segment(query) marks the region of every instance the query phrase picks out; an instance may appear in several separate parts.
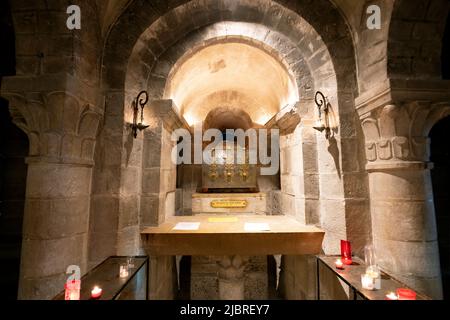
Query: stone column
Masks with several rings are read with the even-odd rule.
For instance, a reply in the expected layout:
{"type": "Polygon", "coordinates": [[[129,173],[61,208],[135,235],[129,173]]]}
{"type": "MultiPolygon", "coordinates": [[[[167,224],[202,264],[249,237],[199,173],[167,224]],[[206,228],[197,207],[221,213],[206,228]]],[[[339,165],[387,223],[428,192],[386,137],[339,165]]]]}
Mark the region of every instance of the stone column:
{"type": "Polygon", "coordinates": [[[151,256],[149,260],[150,261],[148,281],[148,289],[149,287],[148,298],[150,300],[172,300],[176,299],[178,287],[176,264],[175,257],[171,256],[151,256]]]}
{"type": "Polygon", "coordinates": [[[380,266],[388,273],[418,290],[438,299],[442,298],[442,291],[437,236],[430,171],[425,163],[415,162],[403,162],[389,167],[372,168],[369,174],[373,233],[373,239],[380,266]]]}
{"type": "MultiPolygon", "coordinates": [[[[95,97],[87,97],[88,90],[75,86],[70,93],[63,85],[59,90],[44,91],[37,93],[26,85],[32,83],[25,78],[11,79],[5,82],[5,91],[1,93],[10,101],[10,112],[15,124],[27,134],[30,143],[27,184],[23,229],[23,238],[21,260],[21,272],[19,288],[19,299],[50,299],[63,290],[67,278],[66,271],[68,266],[73,265],[79,266],[81,273],[86,272],[91,187],[93,160],[97,132],[101,116],[100,112],[91,101],[95,101],[95,97]],[[25,94],[17,91],[15,86],[24,88],[25,94]],[[82,95],[77,89],[86,93],[84,98],[77,98],[82,95]]],[[[39,83],[63,84],[70,78],[63,76],[33,80],[39,83]]]]}
{"type": "Polygon", "coordinates": [[[145,118],[151,126],[143,132],[143,138],[142,176],[141,209],[141,227],[146,226],[156,226],[164,222],[166,218],[175,215],[175,206],[177,168],[176,164],[172,162],[172,149],[176,146],[175,142],[171,140],[173,131],[178,128],[188,128],[188,126],[178,115],[176,111],[177,109],[172,100],[155,100],[149,103],[149,108],[145,109],[145,118]]]}
{"type": "Polygon", "coordinates": [[[248,260],[246,257],[238,256],[225,256],[218,262],[219,270],[219,300],[244,300],[245,296],[245,287],[244,280],[245,272],[245,267],[248,260]]]}
{"type": "Polygon", "coordinates": [[[74,164],[63,164],[40,161],[36,162],[30,159],[28,163],[28,173],[26,199],[23,228],[23,237],[21,267],[21,276],[19,294],[19,299],[50,299],[64,289],[64,284],[68,276],[65,273],[68,266],[73,265],[79,266],[82,273],[86,272],[87,250],[89,223],[89,211],[92,167],[74,164]]]}
{"type": "Polygon", "coordinates": [[[377,252],[378,262],[381,268],[391,275],[415,289],[436,299],[442,298],[442,289],[435,217],[429,164],[426,161],[426,139],[416,136],[412,136],[411,132],[418,131],[414,126],[414,122],[409,115],[418,113],[411,112],[415,106],[409,106],[410,111],[406,106],[387,105],[380,108],[374,109],[363,115],[362,123],[366,140],[366,154],[368,162],[366,169],[369,173],[370,194],[373,241],[377,252]]]}

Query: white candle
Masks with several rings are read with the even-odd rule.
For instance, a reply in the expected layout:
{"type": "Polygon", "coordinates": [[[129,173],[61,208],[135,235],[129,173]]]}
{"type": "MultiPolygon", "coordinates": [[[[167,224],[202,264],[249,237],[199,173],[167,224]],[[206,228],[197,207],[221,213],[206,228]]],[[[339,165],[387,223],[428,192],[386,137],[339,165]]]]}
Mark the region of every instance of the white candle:
{"type": "Polygon", "coordinates": [[[363,274],[361,277],[362,285],[363,289],[370,290],[374,290],[374,278],[372,277],[368,274],[363,274]]]}
{"type": "Polygon", "coordinates": [[[394,293],[392,292],[387,295],[386,296],[386,300],[398,300],[398,296],[394,293]]]}
{"type": "Polygon", "coordinates": [[[373,279],[374,289],[375,290],[380,290],[381,288],[381,275],[378,269],[373,267],[368,269],[365,273],[373,279]]]}
{"type": "Polygon", "coordinates": [[[337,259],[335,263],[336,268],[339,269],[344,269],[342,260],[341,259],[337,259]]]}

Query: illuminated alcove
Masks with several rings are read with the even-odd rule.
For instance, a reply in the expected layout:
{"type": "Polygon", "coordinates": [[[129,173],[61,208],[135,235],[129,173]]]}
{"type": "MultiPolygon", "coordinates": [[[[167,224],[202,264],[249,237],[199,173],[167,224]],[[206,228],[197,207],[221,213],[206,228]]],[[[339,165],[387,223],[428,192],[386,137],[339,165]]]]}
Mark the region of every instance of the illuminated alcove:
{"type": "Polygon", "coordinates": [[[190,53],[186,54],[174,67],[169,77],[165,94],[165,98],[173,100],[181,115],[185,118],[189,125],[193,125],[205,120],[210,111],[217,108],[228,108],[245,110],[255,124],[264,125],[278,112],[287,105],[296,103],[299,99],[297,86],[293,78],[283,64],[270,54],[261,49],[243,42],[230,42],[222,41],[190,53]]]}

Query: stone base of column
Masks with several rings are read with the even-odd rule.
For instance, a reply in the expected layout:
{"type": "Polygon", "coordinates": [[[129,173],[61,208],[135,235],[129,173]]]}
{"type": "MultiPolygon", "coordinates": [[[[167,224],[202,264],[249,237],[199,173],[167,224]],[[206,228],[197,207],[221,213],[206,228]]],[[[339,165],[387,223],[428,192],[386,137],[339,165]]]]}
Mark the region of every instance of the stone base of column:
{"type": "Polygon", "coordinates": [[[244,283],[245,267],[248,261],[248,257],[236,256],[226,256],[221,259],[218,263],[219,267],[219,300],[244,300],[245,287],[244,283]]]}

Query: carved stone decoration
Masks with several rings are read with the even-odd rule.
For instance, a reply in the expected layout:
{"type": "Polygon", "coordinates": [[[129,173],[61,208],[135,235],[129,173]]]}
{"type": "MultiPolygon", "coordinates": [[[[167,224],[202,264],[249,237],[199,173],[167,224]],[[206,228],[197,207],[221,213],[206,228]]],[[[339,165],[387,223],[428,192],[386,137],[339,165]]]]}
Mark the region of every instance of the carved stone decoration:
{"type": "Polygon", "coordinates": [[[393,105],[387,105],[383,107],[371,110],[370,112],[362,117],[362,125],[366,141],[366,156],[370,167],[378,165],[386,166],[387,165],[393,165],[400,161],[425,162],[429,162],[428,146],[429,142],[428,135],[432,127],[441,119],[450,115],[450,103],[438,103],[432,104],[428,102],[420,101],[416,101],[403,104],[399,106],[393,105]]]}
{"type": "Polygon", "coordinates": [[[375,143],[366,143],[366,153],[367,159],[369,162],[373,162],[377,160],[377,147],[375,143]]]}
{"type": "Polygon", "coordinates": [[[382,140],[377,143],[378,157],[381,160],[391,160],[393,156],[392,151],[392,146],[391,141],[387,140],[382,140]]]}
{"type": "Polygon", "coordinates": [[[394,137],[392,140],[392,146],[394,157],[397,159],[403,160],[407,160],[408,159],[410,154],[410,150],[409,141],[407,137],[394,137]]]}
{"type": "Polygon", "coordinates": [[[84,103],[74,96],[66,92],[58,91],[42,94],[34,94],[2,93],[4,97],[9,100],[10,112],[14,123],[28,135],[30,147],[29,154],[30,158],[45,158],[53,162],[89,164],[93,164],[93,158],[96,138],[100,122],[102,116],[98,112],[94,111],[94,107],[84,103]]]}
{"type": "Polygon", "coordinates": [[[248,257],[236,256],[225,256],[220,260],[218,261],[219,271],[219,296],[221,300],[244,300],[244,275],[245,267],[248,261],[248,257]]]}

